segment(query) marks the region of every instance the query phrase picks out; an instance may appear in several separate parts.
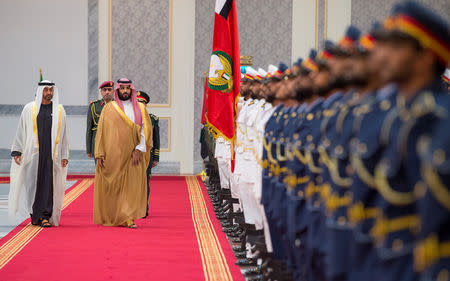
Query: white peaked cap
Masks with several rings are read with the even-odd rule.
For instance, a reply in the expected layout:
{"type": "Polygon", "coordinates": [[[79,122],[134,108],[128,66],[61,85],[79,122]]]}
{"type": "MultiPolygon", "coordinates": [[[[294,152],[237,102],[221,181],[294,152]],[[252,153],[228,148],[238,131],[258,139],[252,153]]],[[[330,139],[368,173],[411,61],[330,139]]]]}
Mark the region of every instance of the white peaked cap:
{"type": "Polygon", "coordinates": [[[259,75],[263,77],[264,77],[268,74],[267,73],[264,69],[260,68],[258,70],[259,75]]]}
{"type": "Polygon", "coordinates": [[[449,81],[450,79],[450,69],[448,68],[447,67],[443,75],[443,77],[447,80],[445,81],[449,81]]]}
{"type": "Polygon", "coordinates": [[[274,73],[279,69],[274,65],[270,64],[268,67],[268,72],[272,74],[276,74],[274,73]]]}
{"type": "Polygon", "coordinates": [[[246,69],[246,74],[248,74],[252,76],[252,77],[256,77],[258,74],[258,72],[253,68],[249,66],[246,69]]]}

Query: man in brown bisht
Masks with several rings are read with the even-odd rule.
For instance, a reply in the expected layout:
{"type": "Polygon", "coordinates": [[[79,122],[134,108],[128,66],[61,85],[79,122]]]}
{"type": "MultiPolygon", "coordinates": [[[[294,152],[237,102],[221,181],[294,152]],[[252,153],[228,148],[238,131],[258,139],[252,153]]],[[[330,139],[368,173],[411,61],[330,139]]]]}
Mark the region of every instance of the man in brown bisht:
{"type": "Polygon", "coordinates": [[[117,81],[115,92],[115,100],[107,104],[102,111],[99,122],[95,142],[95,158],[97,162],[95,177],[94,200],[94,223],[109,226],[123,226],[131,228],[137,228],[134,220],[144,217],[146,212],[146,187],[147,183],[146,172],[150,157],[150,151],[152,147],[152,125],[145,105],[138,102],[136,91],[130,79],[122,78],[117,81]]]}

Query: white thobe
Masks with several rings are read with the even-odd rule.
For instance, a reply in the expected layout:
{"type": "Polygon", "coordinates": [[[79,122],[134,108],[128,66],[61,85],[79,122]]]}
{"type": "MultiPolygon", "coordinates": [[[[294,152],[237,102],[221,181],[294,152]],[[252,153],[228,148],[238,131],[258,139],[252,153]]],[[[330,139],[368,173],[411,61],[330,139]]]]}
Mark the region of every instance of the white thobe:
{"type": "MultiPolygon", "coordinates": [[[[127,101],[122,101],[123,106],[125,115],[134,123],[135,120],[133,106],[131,101],[129,100],[125,100],[127,101]]],[[[140,135],[140,143],[134,148],[141,151],[142,152],[146,152],[145,137],[144,126],[141,126],[140,135]]]]}
{"type": "MultiPolygon", "coordinates": [[[[39,144],[37,128],[37,114],[38,110],[35,102],[31,102],[26,104],[22,112],[11,150],[21,152],[21,164],[17,165],[12,159],[10,177],[10,189],[8,201],[8,207],[9,215],[12,220],[20,221],[31,215],[36,191],[36,186],[39,157],[39,144]]],[[[69,153],[67,123],[66,114],[63,106],[54,103],[52,111],[52,126],[51,133],[52,149],[53,171],[53,207],[52,216],[49,221],[56,227],[59,223],[66,185],[67,167],[62,167],[61,160],[69,158],[69,153]]]]}

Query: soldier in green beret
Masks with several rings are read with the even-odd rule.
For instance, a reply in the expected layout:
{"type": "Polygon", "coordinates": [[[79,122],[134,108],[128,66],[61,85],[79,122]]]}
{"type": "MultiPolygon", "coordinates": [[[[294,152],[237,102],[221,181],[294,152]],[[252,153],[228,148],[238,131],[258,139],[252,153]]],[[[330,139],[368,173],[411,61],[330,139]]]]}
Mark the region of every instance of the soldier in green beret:
{"type": "Polygon", "coordinates": [[[97,125],[100,118],[101,111],[105,105],[113,99],[114,93],[113,87],[115,82],[109,81],[105,81],[99,86],[100,92],[102,96],[102,99],[91,101],[89,106],[87,118],[86,141],[86,152],[88,157],[92,158],[94,155],[95,142],[95,138],[97,130],[97,125]]]}

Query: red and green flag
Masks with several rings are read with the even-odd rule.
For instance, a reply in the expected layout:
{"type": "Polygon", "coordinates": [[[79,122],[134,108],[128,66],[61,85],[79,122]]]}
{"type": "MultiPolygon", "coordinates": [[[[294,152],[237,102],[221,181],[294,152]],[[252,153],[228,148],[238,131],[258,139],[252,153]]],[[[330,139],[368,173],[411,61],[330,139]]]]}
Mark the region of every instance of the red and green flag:
{"type": "Polygon", "coordinates": [[[235,135],[235,102],[240,90],[240,61],[239,50],[238,29],[235,0],[216,0],[213,45],[207,84],[207,109],[206,116],[208,124],[216,134],[223,137],[228,140],[232,140],[235,135]]]}

